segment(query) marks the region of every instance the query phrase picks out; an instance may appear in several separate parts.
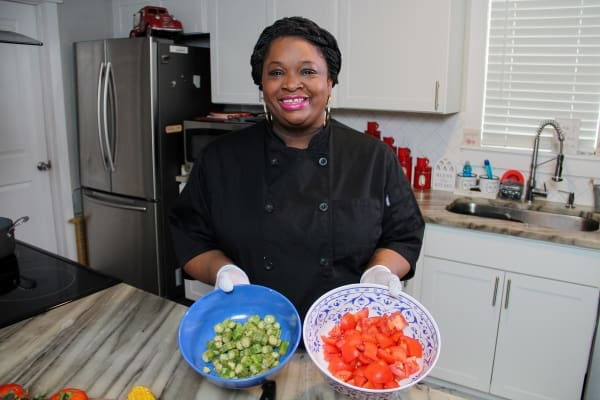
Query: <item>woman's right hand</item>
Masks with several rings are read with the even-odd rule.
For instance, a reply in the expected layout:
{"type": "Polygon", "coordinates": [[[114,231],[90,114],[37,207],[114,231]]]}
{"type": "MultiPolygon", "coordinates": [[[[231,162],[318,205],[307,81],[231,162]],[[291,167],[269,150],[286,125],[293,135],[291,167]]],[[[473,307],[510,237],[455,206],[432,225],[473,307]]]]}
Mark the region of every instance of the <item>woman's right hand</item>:
{"type": "Polygon", "coordinates": [[[221,267],[218,271],[216,277],[215,285],[215,289],[220,289],[225,292],[229,292],[233,291],[235,285],[244,284],[250,284],[249,279],[247,275],[243,270],[236,266],[232,264],[228,264],[221,267]]]}

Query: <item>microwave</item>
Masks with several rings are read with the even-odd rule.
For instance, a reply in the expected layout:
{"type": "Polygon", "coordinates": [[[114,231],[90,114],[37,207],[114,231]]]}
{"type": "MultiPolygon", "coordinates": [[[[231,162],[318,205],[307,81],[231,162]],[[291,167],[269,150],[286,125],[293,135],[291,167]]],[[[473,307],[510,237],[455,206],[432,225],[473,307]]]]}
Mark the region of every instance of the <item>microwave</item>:
{"type": "Polygon", "coordinates": [[[186,120],[183,122],[184,142],[184,158],[186,167],[191,168],[196,159],[206,145],[220,136],[252,125],[256,122],[251,122],[245,121],[241,122],[225,121],[206,121],[186,120]]]}

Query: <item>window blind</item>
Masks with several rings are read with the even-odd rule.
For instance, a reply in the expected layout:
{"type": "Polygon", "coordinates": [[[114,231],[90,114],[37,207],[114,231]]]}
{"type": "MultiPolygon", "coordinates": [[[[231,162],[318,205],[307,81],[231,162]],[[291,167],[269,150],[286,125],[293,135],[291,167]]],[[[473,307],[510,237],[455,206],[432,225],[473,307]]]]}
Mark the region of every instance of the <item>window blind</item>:
{"type": "MultiPolygon", "coordinates": [[[[531,149],[537,129],[543,120],[552,119],[564,120],[579,128],[577,143],[577,153],[594,153],[598,137],[600,98],[600,0],[490,0],[490,7],[484,106],[481,145],[516,149],[531,149]]],[[[556,138],[553,128],[549,127],[543,131],[540,149],[551,150],[556,138]]]]}

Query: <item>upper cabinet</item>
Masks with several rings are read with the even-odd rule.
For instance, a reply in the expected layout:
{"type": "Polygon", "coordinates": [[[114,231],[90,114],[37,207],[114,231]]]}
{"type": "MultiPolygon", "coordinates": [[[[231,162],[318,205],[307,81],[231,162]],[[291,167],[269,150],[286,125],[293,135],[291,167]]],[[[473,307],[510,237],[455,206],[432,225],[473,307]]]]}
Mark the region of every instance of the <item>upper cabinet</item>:
{"type": "Polygon", "coordinates": [[[406,2],[394,0],[381,0],[374,2],[363,0],[326,1],[308,0],[301,3],[289,0],[206,0],[207,22],[211,44],[212,101],[216,103],[247,104],[262,104],[258,87],[252,83],[249,60],[255,43],[264,28],[280,17],[300,15],[312,19],[337,37],[342,53],[342,69],[332,97],[332,106],[342,108],[437,113],[460,112],[463,62],[463,52],[466,0],[421,0],[417,2],[406,2]]]}
{"type": "Polygon", "coordinates": [[[338,35],[343,58],[338,95],[338,106],[343,108],[438,113],[451,113],[460,111],[461,99],[464,33],[466,5],[464,0],[424,0],[407,2],[394,0],[380,0],[376,2],[361,0],[348,0],[340,2],[340,31],[338,35]]]}
{"type": "Polygon", "coordinates": [[[212,99],[213,103],[254,104],[261,104],[261,100],[259,90],[252,80],[251,76],[250,57],[257,39],[262,31],[270,21],[267,11],[267,0],[208,0],[208,22],[210,37],[211,61],[211,77],[212,99]]]}
{"type": "Polygon", "coordinates": [[[262,104],[261,94],[251,77],[250,57],[257,39],[264,28],[278,19],[283,17],[300,15],[311,19],[335,34],[338,25],[337,6],[337,1],[306,0],[301,3],[289,0],[254,0],[250,2],[246,0],[209,0],[207,9],[211,51],[211,68],[212,102],[217,103],[254,104],[262,104]]]}

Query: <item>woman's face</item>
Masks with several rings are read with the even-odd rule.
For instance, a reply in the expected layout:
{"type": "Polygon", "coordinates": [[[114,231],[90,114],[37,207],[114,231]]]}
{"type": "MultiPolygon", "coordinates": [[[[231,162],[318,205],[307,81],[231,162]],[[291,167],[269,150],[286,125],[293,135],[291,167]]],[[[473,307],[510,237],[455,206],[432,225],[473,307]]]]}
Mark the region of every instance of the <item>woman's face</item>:
{"type": "Polygon", "coordinates": [[[286,136],[311,136],[322,127],[325,117],[325,111],[332,88],[332,81],[328,76],[328,70],[326,61],[317,47],[311,43],[299,37],[291,36],[277,38],[272,43],[263,63],[262,82],[264,101],[273,118],[273,126],[277,133],[286,136]]]}

